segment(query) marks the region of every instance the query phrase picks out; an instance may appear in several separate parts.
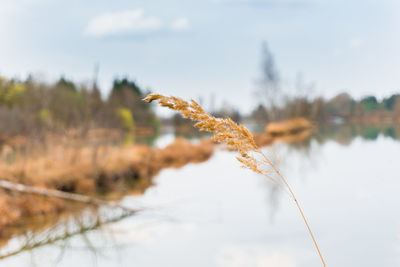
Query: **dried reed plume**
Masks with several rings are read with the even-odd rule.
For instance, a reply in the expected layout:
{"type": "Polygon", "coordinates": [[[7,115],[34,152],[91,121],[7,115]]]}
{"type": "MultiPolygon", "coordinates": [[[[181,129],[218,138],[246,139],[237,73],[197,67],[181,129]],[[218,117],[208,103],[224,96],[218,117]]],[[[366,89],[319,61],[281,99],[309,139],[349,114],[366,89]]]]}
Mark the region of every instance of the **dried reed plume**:
{"type": "Polygon", "coordinates": [[[261,150],[256,144],[252,135],[249,130],[242,125],[238,125],[229,118],[225,119],[217,118],[205,112],[199,104],[193,100],[189,102],[176,97],[168,97],[158,94],[149,94],[143,101],[151,102],[155,100],[162,106],[180,112],[185,117],[197,122],[194,126],[198,128],[202,131],[206,131],[214,133],[213,138],[216,142],[222,143],[239,152],[240,156],[236,158],[242,165],[242,167],[247,168],[257,173],[265,175],[281,187],[285,189],[294,201],[304,221],[313,241],[324,267],[326,267],[325,263],[315,238],[312,232],[308,222],[302,210],[298,201],[289,185],[278,169],[269,158],[261,150]],[[270,171],[275,172],[280,179],[277,179],[270,175],[270,171]],[[269,169],[264,168],[269,166],[269,169]]]}

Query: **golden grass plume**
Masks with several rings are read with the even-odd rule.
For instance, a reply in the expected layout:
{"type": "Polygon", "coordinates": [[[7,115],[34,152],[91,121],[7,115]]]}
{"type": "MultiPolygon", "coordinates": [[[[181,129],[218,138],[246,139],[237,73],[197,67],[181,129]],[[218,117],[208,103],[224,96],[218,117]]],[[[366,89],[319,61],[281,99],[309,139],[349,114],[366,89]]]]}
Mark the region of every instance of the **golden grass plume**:
{"type": "Polygon", "coordinates": [[[254,156],[250,155],[249,152],[259,150],[252,135],[249,130],[242,125],[237,124],[229,118],[225,119],[217,118],[207,113],[203,109],[196,101],[192,100],[189,102],[176,97],[168,97],[157,94],[150,94],[143,100],[149,102],[157,100],[160,105],[179,112],[185,117],[198,122],[193,126],[198,128],[202,131],[206,131],[214,133],[213,139],[219,143],[223,143],[240,153],[240,156],[236,158],[243,164],[243,167],[253,170],[253,171],[262,174],[266,172],[259,168],[260,165],[254,156]]]}

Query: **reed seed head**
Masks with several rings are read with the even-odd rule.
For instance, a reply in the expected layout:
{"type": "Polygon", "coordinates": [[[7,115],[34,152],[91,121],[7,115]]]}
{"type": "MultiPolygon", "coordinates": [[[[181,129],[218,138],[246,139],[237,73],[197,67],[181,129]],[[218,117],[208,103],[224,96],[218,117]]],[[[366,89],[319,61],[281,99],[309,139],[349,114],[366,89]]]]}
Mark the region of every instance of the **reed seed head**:
{"type": "Polygon", "coordinates": [[[169,97],[158,94],[150,94],[142,100],[150,102],[157,100],[160,105],[179,112],[186,118],[190,119],[197,122],[194,126],[201,131],[205,131],[213,133],[213,140],[225,144],[234,150],[238,151],[241,155],[236,159],[242,163],[242,167],[247,168],[257,173],[264,174],[266,173],[260,169],[260,162],[253,156],[248,154],[251,151],[259,151],[259,150],[250,131],[242,125],[239,125],[229,118],[226,119],[216,118],[205,111],[196,101],[192,100],[189,102],[177,97],[169,97]]]}

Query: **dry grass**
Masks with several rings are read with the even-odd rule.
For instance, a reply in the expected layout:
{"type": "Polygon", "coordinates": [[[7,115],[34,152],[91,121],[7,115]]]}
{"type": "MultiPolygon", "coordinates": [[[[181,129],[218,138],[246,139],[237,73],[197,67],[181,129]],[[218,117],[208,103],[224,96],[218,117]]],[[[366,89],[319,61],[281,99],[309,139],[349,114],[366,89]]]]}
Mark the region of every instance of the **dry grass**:
{"type": "Polygon", "coordinates": [[[313,241],[323,265],[326,266],[323,258],[315,238],[310,228],[309,224],[293,191],[278,169],[266,155],[261,150],[256,144],[253,136],[248,129],[242,125],[238,125],[229,118],[226,119],[216,118],[204,111],[200,105],[193,100],[189,102],[176,97],[168,97],[158,94],[149,94],[144,100],[148,102],[157,101],[161,106],[166,107],[179,112],[185,117],[197,122],[194,126],[198,128],[202,131],[207,131],[213,133],[213,139],[218,142],[222,143],[239,152],[237,159],[242,165],[241,166],[257,173],[265,175],[275,183],[279,185],[286,190],[294,201],[304,221],[313,241]],[[270,174],[271,169],[279,177],[276,179],[270,174]]]}
{"type": "Polygon", "coordinates": [[[90,193],[94,191],[95,183],[99,180],[98,176],[108,176],[104,179],[116,180],[120,176],[125,176],[148,177],[154,176],[160,170],[167,167],[177,167],[182,166],[189,162],[200,162],[205,160],[213,153],[213,147],[211,141],[202,141],[200,144],[196,145],[182,139],[177,139],[175,142],[163,149],[156,149],[143,145],[117,146],[105,146],[95,149],[86,147],[82,148],[77,152],[75,149],[60,147],[53,147],[52,150],[42,155],[23,157],[10,164],[5,162],[0,162],[0,179],[4,179],[19,183],[82,193],[90,193]]]}
{"type": "MultiPolygon", "coordinates": [[[[151,178],[164,168],[173,167],[180,167],[191,162],[201,162],[206,160],[212,155],[214,147],[213,142],[205,140],[196,145],[182,139],[177,139],[174,143],[162,149],[156,149],[143,145],[134,145],[118,147],[114,146],[104,146],[96,149],[85,147],[78,150],[57,146],[43,154],[32,155],[19,158],[13,163],[0,162],[0,179],[41,188],[56,189],[61,191],[95,196],[101,193],[107,193],[107,198],[120,198],[124,192],[139,194],[143,193],[145,189],[152,185],[151,178]]],[[[46,198],[29,194],[17,194],[0,188],[0,228],[5,225],[16,225],[21,218],[52,213],[57,213],[67,208],[65,201],[54,199],[50,201],[46,198]]]]}
{"type": "Polygon", "coordinates": [[[301,143],[308,139],[315,131],[317,127],[313,123],[301,118],[297,118],[297,119],[280,122],[273,122],[268,124],[265,128],[265,132],[261,133],[253,133],[254,139],[258,147],[268,146],[278,142],[293,144],[301,143]]]}
{"type": "Polygon", "coordinates": [[[267,133],[253,133],[253,137],[258,147],[261,147],[268,146],[274,143],[275,141],[274,137],[267,133]]]}
{"type": "Polygon", "coordinates": [[[306,119],[301,117],[296,117],[298,118],[293,118],[288,120],[277,122],[272,122],[268,124],[265,128],[265,132],[273,136],[291,135],[296,134],[302,131],[307,130],[313,129],[315,128],[315,124],[310,121],[306,119]]]}
{"type": "Polygon", "coordinates": [[[316,131],[313,129],[306,129],[296,133],[278,136],[275,136],[274,138],[274,142],[277,142],[291,144],[297,144],[302,143],[308,139],[310,138],[310,136],[316,131]]]}

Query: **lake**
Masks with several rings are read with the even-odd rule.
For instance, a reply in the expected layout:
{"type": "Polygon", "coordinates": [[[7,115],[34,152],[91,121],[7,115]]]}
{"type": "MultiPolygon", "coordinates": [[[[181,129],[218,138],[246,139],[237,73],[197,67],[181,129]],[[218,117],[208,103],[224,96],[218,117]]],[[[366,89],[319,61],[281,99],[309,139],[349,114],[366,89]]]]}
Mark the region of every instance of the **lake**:
{"type": "MultiPolygon", "coordinates": [[[[180,169],[164,169],[154,180],[155,184],[142,195],[125,197],[122,202],[126,206],[144,209],[139,213],[72,236],[68,236],[50,244],[36,247],[0,260],[0,267],[56,266],[60,267],[163,266],[186,267],[253,267],[265,266],[284,267],[311,267],[322,266],[311,239],[294,203],[286,193],[275,186],[269,179],[241,168],[235,158],[235,153],[218,149],[209,161],[198,164],[189,164],[180,169]]],[[[279,160],[279,167],[292,187],[310,222],[328,266],[353,267],[400,266],[400,166],[399,162],[400,142],[382,134],[373,139],[357,137],[343,144],[333,140],[319,141],[313,138],[305,145],[294,146],[283,144],[274,145],[275,154],[279,160]]],[[[42,238],[28,232],[24,237],[16,237],[0,250],[4,255],[27,239],[42,238]]],[[[110,217],[114,211],[103,210],[103,216],[110,217]]],[[[170,136],[161,138],[159,144],[171,140],[170,136]]],[[[90,221],[90,212],[81,222],[90,221]]],[[[51,234],[63,231],[57,229],[51,234]]]]}

